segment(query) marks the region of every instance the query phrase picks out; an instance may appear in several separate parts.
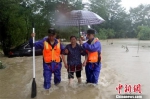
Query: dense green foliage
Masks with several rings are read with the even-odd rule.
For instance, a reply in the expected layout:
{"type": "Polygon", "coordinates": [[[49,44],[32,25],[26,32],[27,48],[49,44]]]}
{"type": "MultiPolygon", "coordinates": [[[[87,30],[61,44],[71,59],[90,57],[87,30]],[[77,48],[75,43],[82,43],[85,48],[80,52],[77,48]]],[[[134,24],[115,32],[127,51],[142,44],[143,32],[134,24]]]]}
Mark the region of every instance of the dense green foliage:
{"type": "Polygon", "coordinates": [[[150,40],[150,27],[146,26],[139,26],[137,30],[138,32],[138,38],[141,40],[150,40]]]}
{"type": "Polygon", "coordinates": [[[98,38],[103,39],[113,38],[115,35],[115,33],[113,29],[108,29],[102,28],[100,29],[99,30],[99,31],[96,35],[98,38]]]}
{"type": "MultiPolygon", "coordinates": [[[[2,47],[5,54],[7,54],[7,50],[14,46],[16,46],[23,42],[28,41],[32,32],[32,25],[33,21],[35,23],[36,35],[36,39],[40,39],[47,35],[47,29],[53,25],[56,17],[54,13],[58,12],[65,13],[72,10],[79,9],[83,9],[84,5],[82,4],[82,0],[0,0],[0,47],[2,47]]],[[[150,5],[140,5],[135,8],[131,8],[128,13],[120,4],[121,0],[89,0],[91,3],[87,9],[96,13],[106,20],[105,21],[105,22],[99,25],[93,25],[92,28],[93,28],[98,32],[97,35],[100,39],[115,38],[134,38],[138,37],[138,38],[143,40],[146,39],[150,39],[149,30],[150,32],[149,26],[150,28],[150,15],[149,13],[150,9],[150,5]]],[[[59,30],[58,32],[59,36],[68,40],[70,35],[77,35],[78,37],[78,27],[68,27],[70,28],[63,27],[65,28],[55,27],[59,30]]]]}

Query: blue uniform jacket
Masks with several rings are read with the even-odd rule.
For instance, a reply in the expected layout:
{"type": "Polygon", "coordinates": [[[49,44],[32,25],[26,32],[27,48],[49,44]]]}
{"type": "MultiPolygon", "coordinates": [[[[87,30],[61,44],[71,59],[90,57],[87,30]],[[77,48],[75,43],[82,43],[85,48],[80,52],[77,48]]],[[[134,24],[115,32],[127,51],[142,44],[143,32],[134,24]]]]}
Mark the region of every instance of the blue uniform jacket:
{"type": "MultiPolygon", "coordinates": [[[[44,38],[44,39],[38,41],[34,43],[35,49],[42,49],[43,51],[44,47],[44,41],[48,40],[48,38],[44,38]]],[[[33,42],[32,37],[29,41],[30,47],[33,47],[33,42]]],[[[62,53],[64,49],[64,46],[61,44],[60,43],[61,53],[62,53]]],[[[53,46],[57,45],[58,42],[56,38],[53,46]]]]}
{"type": "MultiPolygon", "coordinates": [[[[101,43],[98,41],[93,44],[89,44],[92,42],[88,41],[87,42],[83,44],[83,48],[86,50],[88,50],[90,52],[94,52],[99,51],[97,52],[101,53],[101,43]]],[[[93,40],[94,40],[94,39],[93,38],[93,40]]]]}

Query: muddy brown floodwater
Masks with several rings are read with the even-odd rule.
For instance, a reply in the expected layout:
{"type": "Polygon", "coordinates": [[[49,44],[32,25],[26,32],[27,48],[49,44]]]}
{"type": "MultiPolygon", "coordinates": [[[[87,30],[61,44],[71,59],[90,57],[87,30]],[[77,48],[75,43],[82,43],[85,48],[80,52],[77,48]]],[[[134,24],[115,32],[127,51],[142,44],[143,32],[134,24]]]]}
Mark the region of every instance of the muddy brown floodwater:
{"type": "MultiPolygon", "coordinates": [[[[59,86],[55,86],[52,78],[52,86],[50,90],[50,94],[45,96],[43,86],[43,75],[42,60],[42,56],[36,56],[36,75],[37,91],[37,95],[35,99],[112,99],[112,95],[118,94],[118,92],[116,88],[120,83],[124,86],[126,85],[125,84],[133,86],[139,84],[141,85],[141,88],[142,94],[147,96],[147,98],[145,99],[150,99],[149,91],[150,87],[150,41],[139,41],[135,39],[111,39],[107,40],[101,40],[102,46],[102,68],[101,70],[99,82],[97,86],[96,86],[89,84],[85,84],[86,79],[85,75],[85,71],[83,67],[82,75],[82,79],[83,83],[79,85],[78,86],[77,81],[75,78],[73,86],[69,87],[68,84],[67,74],[66,70],[63,66],[62,69],[62,81],[59,86]],[[127,46],[129,51],[126,51],[126,48],[123,46],[127,46]],[[138,48],[138,44],[139,42],[139,46],[138,48]]],[[[9,58],[5,57],[2,55],[0,55],[0,61],[7,67],[4,69],[0,69],[0,99],[30,99],[31,93],[32,71],[32,57],[21,57],[9,58]]],[[[124,93],[124,90],[122,88],[121,93],[124,93]]],[[[132,93],[134,93],[132,89],[132,93]]],[[[84,59],[84,57],[81,58],[84,59]]]]}

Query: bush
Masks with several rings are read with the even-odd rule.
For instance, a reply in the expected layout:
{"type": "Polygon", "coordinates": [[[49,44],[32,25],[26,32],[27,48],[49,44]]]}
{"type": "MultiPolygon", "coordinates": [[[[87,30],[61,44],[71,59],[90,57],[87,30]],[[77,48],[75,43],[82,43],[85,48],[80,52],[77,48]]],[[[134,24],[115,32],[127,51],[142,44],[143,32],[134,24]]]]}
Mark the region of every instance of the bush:
{"type": "Polygon", "coordinates": [[[98,33],[96,35],[98,38],[103,39],[113,38],[115,35],[115,33],[113,29],[107,29],[101,28],[103,29],[100,29],[98,33]]]}
{"type": "Polygon", "coordinates": [[[150,40],[150,28],[147,26],[139,26],[137,30],[138,34],[138,39],[143,40],[150,40]]]}

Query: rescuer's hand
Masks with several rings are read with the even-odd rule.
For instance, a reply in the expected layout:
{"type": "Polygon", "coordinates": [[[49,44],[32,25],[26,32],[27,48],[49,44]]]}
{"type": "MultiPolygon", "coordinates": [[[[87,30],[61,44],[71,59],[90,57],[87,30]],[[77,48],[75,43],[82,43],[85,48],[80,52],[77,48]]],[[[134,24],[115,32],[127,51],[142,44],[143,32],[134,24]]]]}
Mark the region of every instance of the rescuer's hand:
{"type": "Polygon", "coordinates": [[[68,49],[65,49],[65,54],[68,54],[69,53],[68,49]]]}
{"type": "Polygon", "coordinates": [[[35,33],[31,33],[31,37],[35,37],[35,33]]]}

